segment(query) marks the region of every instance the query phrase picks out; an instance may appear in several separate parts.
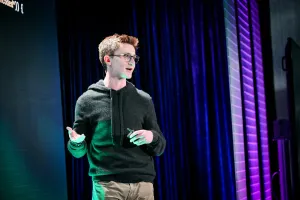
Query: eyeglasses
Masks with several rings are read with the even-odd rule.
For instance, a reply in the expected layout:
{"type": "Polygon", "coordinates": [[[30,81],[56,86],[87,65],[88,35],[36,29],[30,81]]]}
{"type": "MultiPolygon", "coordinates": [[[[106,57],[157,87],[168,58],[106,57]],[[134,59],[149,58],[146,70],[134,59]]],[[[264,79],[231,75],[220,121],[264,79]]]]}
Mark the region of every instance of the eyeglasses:
{"type": "Polygon", "coordinates": [[[127,53],[127,54],[112,55],[109,56],[120,56],[118,57],[122,56],[126,62],[130,62],[132,58],[133,60],[134,58],[135,63],[137,64],[140,58],[139,56],[135,55],[133,56],[127,53]]]}

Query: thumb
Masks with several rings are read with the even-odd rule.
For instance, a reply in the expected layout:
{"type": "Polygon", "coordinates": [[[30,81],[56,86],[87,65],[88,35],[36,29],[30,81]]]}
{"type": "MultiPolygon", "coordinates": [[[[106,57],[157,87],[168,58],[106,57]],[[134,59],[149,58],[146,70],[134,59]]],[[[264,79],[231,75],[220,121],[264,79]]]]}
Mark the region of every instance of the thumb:
{"type": "Polygon", "coordinates": [[[66,129],[67,129],[69,134],[71,134],[73,131],[71,127],[66,127],[66,129]]]}

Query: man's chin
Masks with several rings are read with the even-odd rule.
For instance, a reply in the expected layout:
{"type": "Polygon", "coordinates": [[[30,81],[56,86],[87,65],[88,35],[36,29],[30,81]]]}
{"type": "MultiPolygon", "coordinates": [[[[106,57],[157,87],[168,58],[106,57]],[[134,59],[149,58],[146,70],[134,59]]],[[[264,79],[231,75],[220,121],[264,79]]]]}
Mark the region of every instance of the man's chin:
{"type": "Polygon", "coordinates": [[[126,79],[131,79],[132,77],[131,73],[130,75],[128,75],[126,79]]]}
{"type": "Polygon", "coordinates": [[[121,79],[131,79],[132,78],[132,74],[128,74],[122,73],[120,76],[121,79]]]}

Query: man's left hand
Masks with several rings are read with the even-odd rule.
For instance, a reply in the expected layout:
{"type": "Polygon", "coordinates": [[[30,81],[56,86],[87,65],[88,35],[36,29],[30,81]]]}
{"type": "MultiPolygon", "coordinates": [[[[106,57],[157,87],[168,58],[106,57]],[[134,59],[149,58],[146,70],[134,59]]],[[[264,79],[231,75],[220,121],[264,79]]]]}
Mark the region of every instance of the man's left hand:
{"type": "Polygon", "coordinates": [[[129,135],[127,136],[130,138],[130,142],[131,142],[137,145],[138,146],[145,144],[150,144],[153,140],[153,133],[151,131],[147,130],[137,130],[139,131],[135,131],[129,135]]]}

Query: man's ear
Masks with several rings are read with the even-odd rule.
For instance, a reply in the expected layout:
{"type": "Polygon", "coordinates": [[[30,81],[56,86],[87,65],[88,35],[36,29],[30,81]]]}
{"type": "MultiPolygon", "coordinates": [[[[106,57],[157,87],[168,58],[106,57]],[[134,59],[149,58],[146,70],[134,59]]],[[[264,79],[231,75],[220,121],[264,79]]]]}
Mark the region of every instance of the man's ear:
{"type": "Polygon", "coordinates": [[[111,58],[107,55],[104,56],[104,62],[107,64],[105,65],[109,67],[111,64],[111,58]]]}

